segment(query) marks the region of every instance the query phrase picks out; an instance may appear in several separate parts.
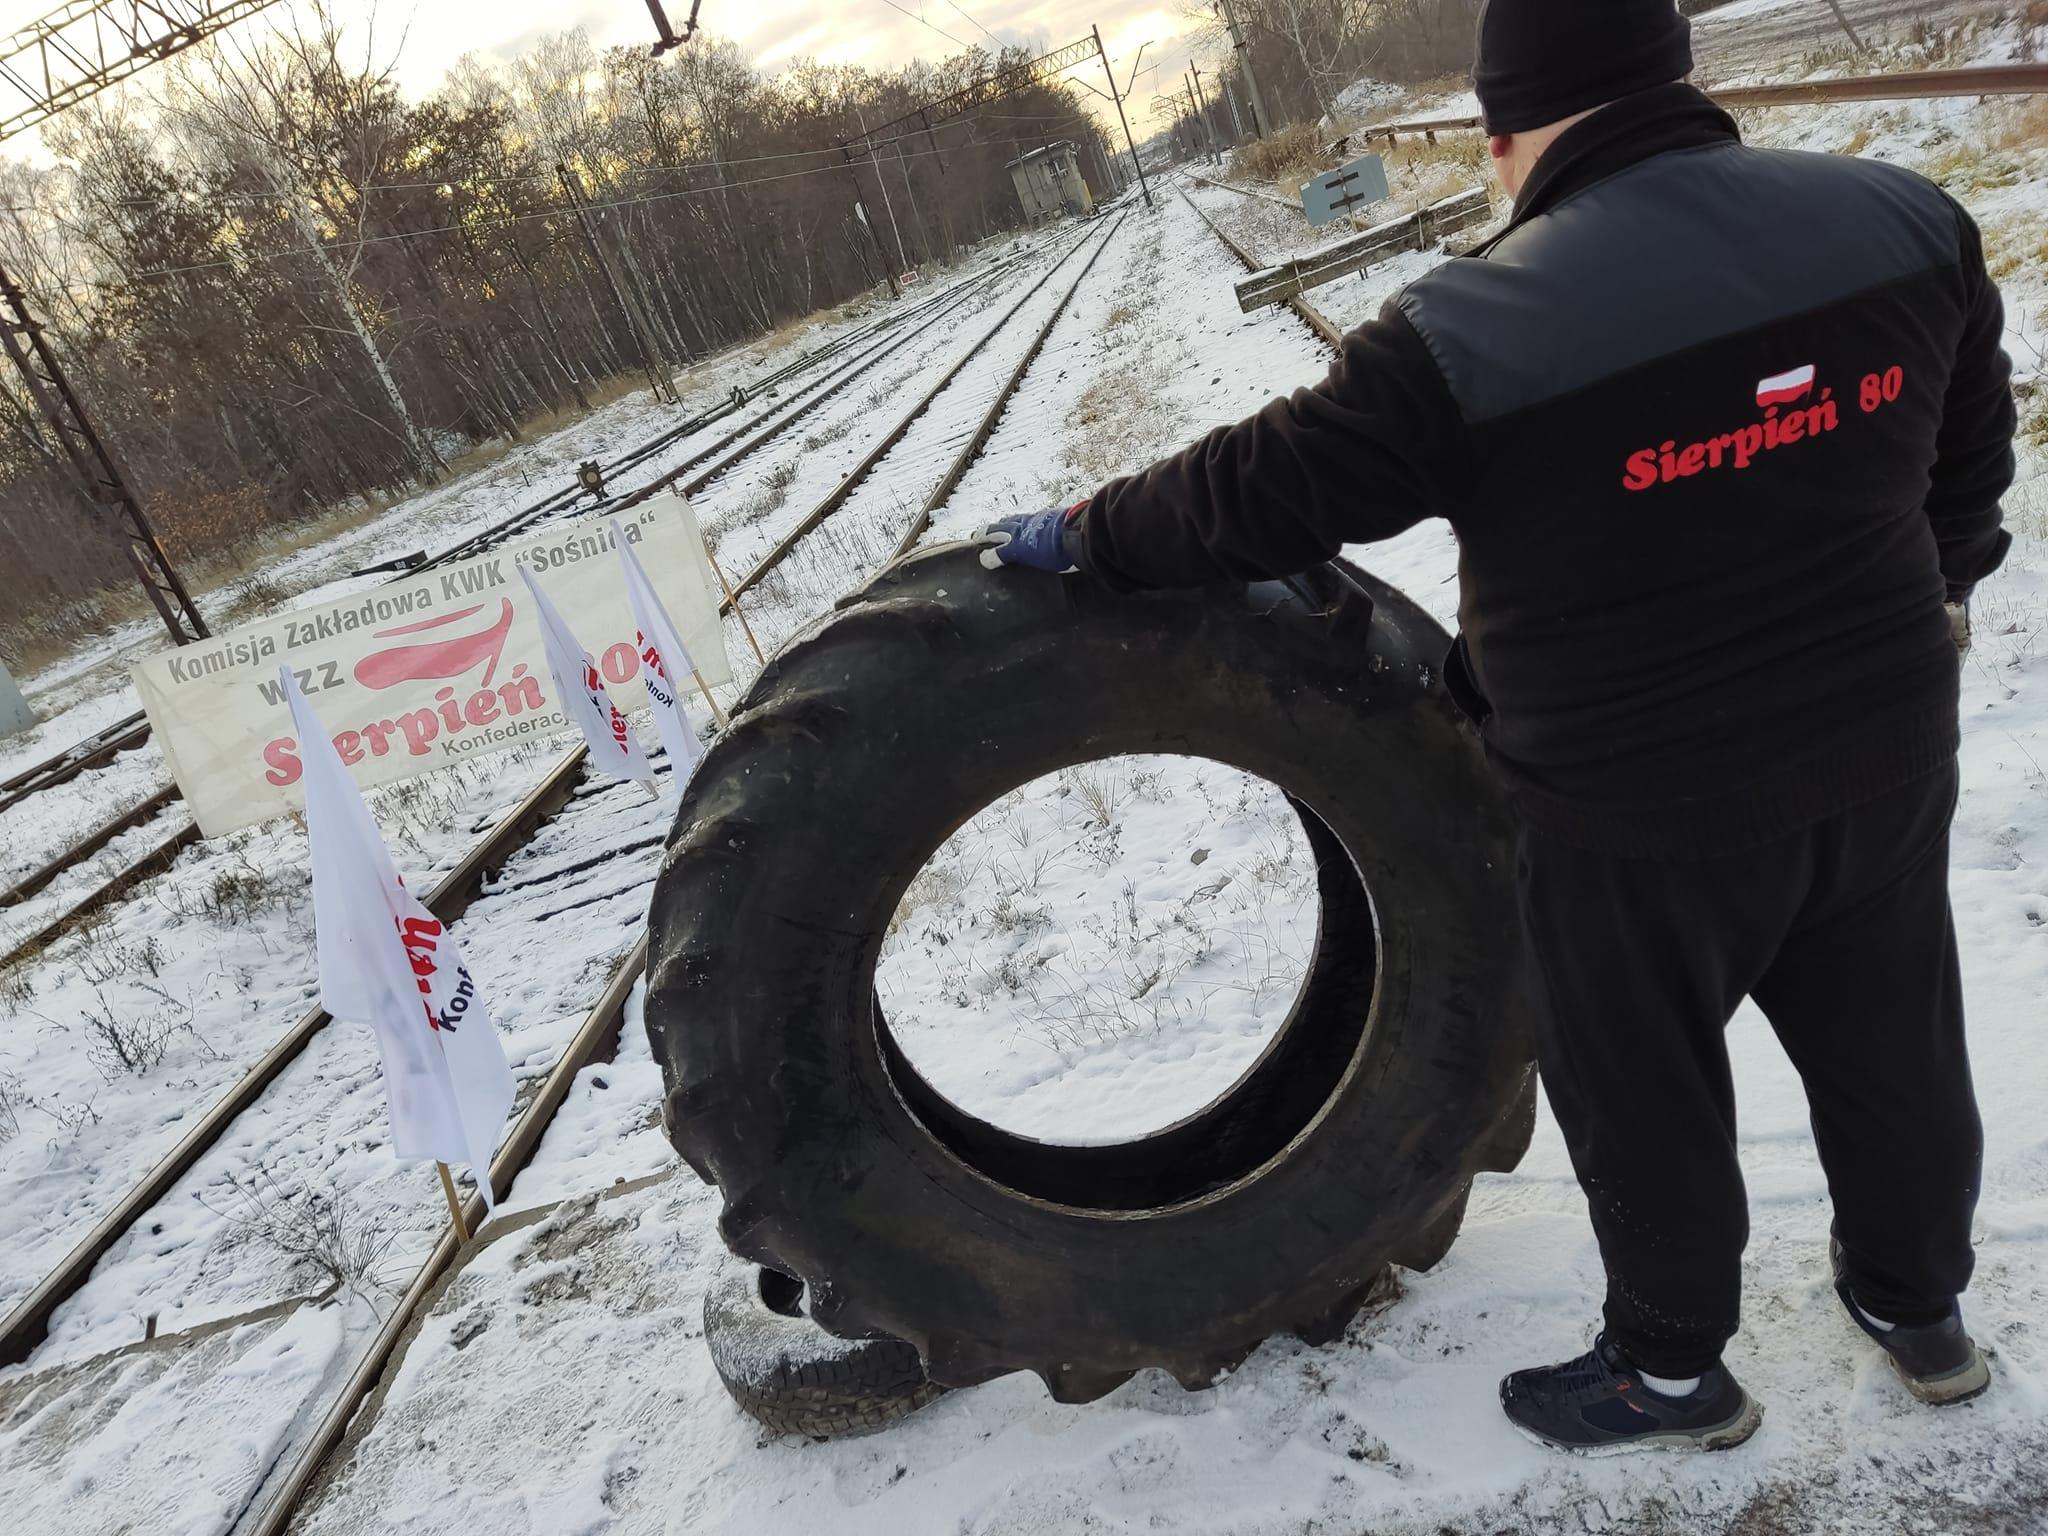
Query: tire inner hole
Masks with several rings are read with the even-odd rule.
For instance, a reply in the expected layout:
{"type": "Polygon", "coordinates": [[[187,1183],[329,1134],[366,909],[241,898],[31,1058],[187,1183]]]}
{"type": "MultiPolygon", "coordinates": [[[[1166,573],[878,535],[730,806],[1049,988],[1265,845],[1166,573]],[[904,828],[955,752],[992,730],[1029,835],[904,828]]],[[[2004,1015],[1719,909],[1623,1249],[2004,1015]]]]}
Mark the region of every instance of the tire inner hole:
{"type": "Polygon", "coordinates": [[[1195,1199],[1249,1175],[1312,1121],[1364,1041],[1377,959],[1376,924],[1353,862],[1324,823],[1271,782],[1207,758],[1132,754],[1084,763],[1036,778],[977,813],[933,854],[908,887],[884,939],[876,971],[877,1031],[885,1064],[902,1100],[929,1133],[986,1177],[1038,1199],[1092,1209],[1143,1210],[1195,1199]]]}

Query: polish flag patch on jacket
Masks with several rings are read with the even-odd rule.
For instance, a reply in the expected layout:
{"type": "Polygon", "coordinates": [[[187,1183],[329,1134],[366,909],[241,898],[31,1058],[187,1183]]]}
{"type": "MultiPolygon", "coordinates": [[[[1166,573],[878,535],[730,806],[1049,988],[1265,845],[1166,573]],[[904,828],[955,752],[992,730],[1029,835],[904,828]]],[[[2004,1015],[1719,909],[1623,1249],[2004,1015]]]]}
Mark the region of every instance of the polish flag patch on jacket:
{"type": "Polygon", "coordinates": [[[1756,401],[1759,408],[1780,405],[1804,398],[1810,394],[1816,377],[1815,365],[1810,364],[1761,379],[1756,386],[1756,401]]]}

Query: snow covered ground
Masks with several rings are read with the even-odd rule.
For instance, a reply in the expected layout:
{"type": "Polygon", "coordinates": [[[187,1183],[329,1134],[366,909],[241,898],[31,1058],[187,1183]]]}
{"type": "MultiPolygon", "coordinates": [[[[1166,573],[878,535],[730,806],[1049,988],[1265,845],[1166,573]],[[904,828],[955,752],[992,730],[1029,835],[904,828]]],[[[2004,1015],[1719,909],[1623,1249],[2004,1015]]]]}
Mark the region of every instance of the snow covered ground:
{"type": "MultiPolygon", "coordinates": [[[[440,550],[572,483],[577,463],[592,457],[605,463],[673,424],[721,402],[735,384],[748,382],[884,317],[893,306],[865,300],[828,321],[796,327],[767,344],[736,348],[707,360],[679,375],[680,406],[661,405],[645,389],[630,393],[571,425],[522,443],[482,469],[450,481],[326,540],[264,564],[263,591],[289,595],[289,605],[331,599],[389,578],[350,576],[352,570],[420,549],[440,550]]],[[[43,723],[30,731],[0,741],[0,777],[34,764],[139,708],[125,669],[130,662],[164,648],[162,631],[153,618],[122,624],[22,682],[43,723]]],[[[160,755],[146,748],[127,753],[0,815],[0,889],[170,782],[160,755]]],[[[184,815],[175,808],[146,833],[133,832],[33,901],[0,914],[0,946],[35,929],[128,860],[161,839],[184,815]]],[[[831,414],[821,407],[768,463],[829,459],[816,450],[860,416],[862,404],[930,346],[943,343],[962,319],[958,314],[855,382],[831,414]]],[[[714,423],[625,474],[620,484],[638,484],[786,399],[820,376],[796,375],[738,415],[714,423]]],[[[916,290],[893,308],[905,309],[974,276],[1031,242],[999,241],[972,255],[931,289],[916,290]]],[[[246,594],[240,581],[196,592],[201,611],[217,617],[246,594]]],[[[264,613],[265,608],[237,609],[239,623],[264,613]]],[[[988,301],[984,294],[962,306],[968,316],[988,301]]]]}
{"type": "MultiPolygon", "coordinates": [[[[315,998],[304,828],[293,818],[190,848],[171,870],[0,979],[0,1309],[12,1306],[315,998]]],[[[433,1180],[377,1154],[385,1133],[369,1035],[346,1027],[324,1032],[252,1115],[165,1203],[166,1218],[134,1234],[56,1320],[44,1357],[72,1357],[138,1337],[151,1314],[166,1331],[276,1298],[306,1277],[249,1251],[250,1206],[304,1206],[316,1191],[344,1190],[362,1223],[397,1232],[388,1271],[399,1275],[432,1239],[433,1180]]],[[[672,799],[653,805],[635,791],[585,786],[577,801],[488,884],[457,929],[523,1079],[543,1075],[636,933],[672,799]],[[548,923],[576,923],[558,965],[536,964],[548,923]]],[[[407,880],[425,890],[527,792],[568,743],[530,745],[375,793],[373,805],[407,880]]],[[[789,522],[859,454],[877,402],[926,386],[979,331],[990,294],[977,293],[790,431],[787,452],[805,471],[785,484],[802,499],[782,514],[789,522]]],[[[498,482],[496,487],[450,487],[402,525],[407,538],[432,524],[437,543],[465,534],[534,497],[498,482]]],[[[160,836],[180,813],[173,808],[46,892],[6,913],[0,936],[27,930],[70,901],[104,867],[160,836]]],[[[757,493],[746,472],[708,486],[698,503],[714,528],[757,493]]],[[[69,819],[62,790],[24,802],[4,818],[7,828],[69,819]]],[[[790,589],[807,614],[839,589],[790,589]]],[[[732,425],[721,423],[669,450],[673,460],[732,425]]],[[[743,677],[753,663],[736,628],[728,647],[743,677]]],[[[156,759],[148,747],[115,760],[107,775],[156,759]]],[[[1036,258],[1019,269],[1024,281],[1044,267],[1036,258]]]]}
{"type": "MultiPolygon", "coordinates": [[[[1407,1297],[1322,1351],[1275,1339],[1215,1390],[1198,1394],[1146,1375],[1091,1407],[1053,1405],[1035,1380],[1017,1377],[952,1397],[881,1437],[830,1446],[764,1442],[754,1425],[722,1405],[698,1336],[697,1300],[724,1261],[708,1228],[718,1202],[687,1176],[507,1238],[461,1277],[424,1328],[385,1405],[305,1529],[344,1532],[368,1519],[422,1534],[484,1519],[512,1531],[1141,1531],[1193,1532],[2024,1529],[2041,1514],[2033,1470],[2048,1442],[2048,1382],[2037,1326],[2048,1301],[2048,1152],[2038,1114],[2048,1090],[2032,997],[2048,978],[2048,894],[2028,852],[2048,828],[2048,789],[2020,753],[2038,750],[2044,711],[2026,635],[2016,628],[1972,670],[1955,883],[1990,1146],[1973,1323],[1996,1357],[1998,1390],[1974,1406],[1942,1417],[1913,1405],[1839,1313],[1825,1282],[1826,1201],[1797,1085],[1762,1020],[1749,1009],[1731,1027],[1756,1228],[1748,1259],[1749,1321],[1730,1362],[1768,1406],[1764,1430],[1748,1449],[1720,1458],[1581,1463],[1539,1453],[1511,1433],[1492,1403],[1501,1372],[1581,1348],[1597,1311],[1600,1267],[1562,1147],[1546,1118],[1520,1171],[1480,1181],[1463,1238],[1436,1272],[1407,1278],[1407,1297]]],[[[1172,201],[1132,247],[1121,284],[1089,297],[1096,315],[1151,290],[1157,330],[1190,346],[1291,351],[1290,377],[1313,377],[1322,359],[1291,318],[1235,318],[1228,260],[1172,201]]],[[[1074,1050],[1065,1076],[1047,1073],[1046,1014],[1017,1029],[971,999],[942,1026],[968,1025],[982,1047],[947,1091],[1008,1124],[1064,1133],[1140,1107],[1101,1093],[1102,1050],[1074,1050]],[[1072,1119],[1052,1115],[1065,1087],[1072,1119]]],[[[1100,449],[1078,418],[1057,448],[1023,451],[1013,434],[969,480],[981,505],[1032,502],[1100,449]]],[[[1355,554],[1448,617],[1454,550],[1440,525],[1355,554]]],[[[2030,519],[2044,465],[2015,503],[2025,543],[1985,601],[2040,612],[2044,529],[2030,519]]],[[[1072,336],[1064,392],[1043,380],[1016,407],[1087,394],[1087,359],[1118,397],[1143,359],[1072,336]]],[[[1235,409],[1226,395],[1205,411],[1165,393],[1123,426],[1133,456],[1235,409]]],[[[1158,872],[1213,835],[1209,810],[1141,839],[1145,802],[1133,802],[1125,856],[1158,872]]],[[[987,950],[1009,939],[988,918],[1017,875],[984,868],[962,892],[950,932],[987,950]]],[[[1062,814],[1056,780],[1038,800],[1039,844],[1086,861],[1087,815],[1062,814]]],[[[920,920],[910,916],[884,975],[901,987],[920,920]]],[[[967,1060],[957,1037],[923,1044],[927,1066],[967,1060]]],[[[997,806],[987,846],[1014,846],[997,806]]],[[[956,499],[955,523],[981,515],[956,499]]]]}
{"type": "MultiPolygon", "coordinates": [[[[769,1441],[723,1397],[702,1344],[698,1305],[726,1260],[714,1229],[719,1199],[686,1172],[603,1199],[587,1198],[675,1164],[656,1120],[661,1081],[635,1017],[616,1061],[585,1070],[507,1208],[574,1202],[489,1244],[449,1284],[298,1528],[314,1532],[1049,1532],[1924,1531],[2048,1529],[2041,1464],[2048,1447],[2048,1063],[2039,1030],[2048,959],[2048,455],[2030,439],[2009,514],[2016,548],[1978,597],[1979,642],[1965,676],[1963,774],[1952,874],[1988,1151],[1970,1315],[1997,1377],[1985,1399],[1939,1415],[1912,1403],[1839,1313],[1825,1279],[1826,1198],[1797,1081],[1753,1008],[1730,1026],[1753,1215],[1745,1324],[1729,1362],[1767,1407],[1760,1436],[1729,1456],[1584,1463],[1542,1454],[1511,1433],[1493,1403],[1504,1370],[1581,1350],[1597,1313],[1601,1274],[1577,1186],[1547,1115],[1520,1170],[1478,1182],[1462,1237],[1445,1262],[1327,1349],[1276,1338],[1207,1393],[1144,1374],[1096,1405],[1058,1406],[1027,1376],[953,1395],[882,1436],[825,1446],[769,1441]]],[[[1153,1126],[1228,1086],[1282,1014],[1316,914],[1291,813],[1264,788],[1215,766],[1168,758],[1056,774],[986,812],[927,867],[889,942],[880,982],[904,1047],[950,1097],[1016,1130],[1081,1141],[1153,1126]]],[[[0,1371],[0,1495],[25,1530],[228,1532],[434,1230],[431,1174],[390,1164],[365,1034],[331,1029],[279,1093],[110,1260],[27,1370],[0,1371]],[[250,1214],[279,1191],[297,1213],[321,1190],[348,1190],[358,1230],[387,1240],[335,1304],[231,1323],[189,1349],[86,1358],[137,1336],[150,1312],[166,1330],[323,1288],[250,1214]]],[[[0,996],[0,1092],[62,1093],[0,1148],[0,1304],[29,1283],[310,993],[301,836],[286,824],[194,860],[149,901],[124,902],[96,946],[68,947],[29,974],[30,997],[0,996]],[[101,1069],[88,1016],[101,1007],[167,1032],[166,1059],[147,1073],[101,1069]]],[[[1108,245],[932,534],[956,536],[999,512],[1060,503],[1323,371],[1327,354],[1285,310],[1241,316],[1229,289],[1240,269],[1171,191],[1108,245]]],[[[967,346],[983,354],[867,485],[763,589],[755,623],[772,645],[873,569],[1086,253],[980,344],[1034,268],[808,423],[800,452],[764,454],[699,499],[706,526],[735,570],[777,539],[967,346]]],[[[584,804],[522,854],[459,928],[523,1079],[545,1069],[639,921],[664,816],[626,791],[587,790],[584,804]],[[594,846],[634,850],[593,867],[594,846]]],[[[2024,101],[1760,113],[1753,138],[1894,157],[1938,176],[1978,212],[2012,307],[2009,343],[2031,390],[2048,306],[2048,137],[2024,101]]],[[[540,759],[382,807],[409,877],[444,863],[540,770],[540,759]]],[[[1455,543],[1439,522],[1352,554],[1447,622],[1455,606],[1455,543]]],[[[1431,260],[1418,254],[1315,295],[1351,324],[1431,260]]],[[[1259,206],[1197,186],[1204,208],[1259,206]]]]}
{"type": "Polygon", "coordinates": [[[1319,909],[1314,866],[1299,819],[1271,783],[1203,760],[1168,755],[1105,759],[1028,783],[972,819],[936,853],[905,898],[882,952],[876,987],[896,1040],[923,1077],[958,1106],[1011,1132],[1060,1143],[1112,1142],[1162,1128],[1200,1109],[1247,1070],[1287,1016],[1314,950],[1319,909]]]}

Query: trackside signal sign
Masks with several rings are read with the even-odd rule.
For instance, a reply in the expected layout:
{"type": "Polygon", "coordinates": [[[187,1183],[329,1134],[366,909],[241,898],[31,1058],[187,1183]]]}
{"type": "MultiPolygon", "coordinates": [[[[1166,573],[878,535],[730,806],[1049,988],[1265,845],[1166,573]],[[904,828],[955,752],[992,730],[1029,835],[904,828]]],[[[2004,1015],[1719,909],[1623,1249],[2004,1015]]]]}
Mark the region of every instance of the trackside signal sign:
{"type": "Polygon", "coordinates": [[[1300,191],[1304,211],[1311,224],[1320,227],[1343,217],[1360,212],[1366,207],[1389,196],[1390,188],[1382,160],[1377,154],[1368,154],[1302,185],[1300,191]]]}

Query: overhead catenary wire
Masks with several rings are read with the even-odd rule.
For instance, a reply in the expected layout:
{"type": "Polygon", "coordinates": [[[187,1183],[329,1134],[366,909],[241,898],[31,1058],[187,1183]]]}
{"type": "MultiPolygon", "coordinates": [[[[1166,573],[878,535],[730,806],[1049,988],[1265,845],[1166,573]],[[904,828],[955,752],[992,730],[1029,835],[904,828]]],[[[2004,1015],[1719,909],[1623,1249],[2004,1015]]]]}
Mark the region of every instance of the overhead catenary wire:
{"type": "Polygon", "coordinates": [[[972,46],[920,14],[909,9],[895,0],[883,0],[891,8],[944,37],[962,49],[972,51],[972,46]]]}
{"type": "MultiPolygon", "coordinates": [[[[659,193],[588,203],[589,211],[597,212],[722,193],[839,171],[842,167],[833,165],[659,193]]],[[[382,233],[350,239],[344,243],[352,248],[426,236],[505,226],[573,216],[574,210],[566,206],[382,233]]],[[[129,283],[199,271],[229,269],[257,262],[273,262],[304,256],[304,250],[291,249],[148,269],[126,275],[117,282],[75,281],[64,285],[75,290],[100,290],[129,283]]],[[[906,158],[923,157],[943,153],[938,149],[905,150],[906,158]]]]}
{"type": "MultiPolygon", "coordinates": [[[[836,168],[839,151],[835,148],[784,151],[714,160],[691,160],[668,165],[626,166],[607,168],[607,176],[653,176],[717,170],[740,165],[769,163],[808,158],[829,157],[836,168]]],[[[167,193],[145,197],[96,200],[100,206],[130,208],[176,206],[194,208],[257,206],[284,202],[290,194],[270,192],[225,192],[206,195],[167,193]]],[[[397,191],[428,191],[456,186],[465,174],[473,174],[494,184],[554,182],[553,171],[500,173],[479,167],[465,167],[447,176],[410,181],[368,182],[348,185],[350,191],[360,194],[397,191]]]]}
{"type": "Polygon", "coordinates": [[[946,0],[950,7],[985,35],[1000,48],[1005,46],[1000,38],[973,16],[963,9],[957,0],[946,0]]]}
{"type": "MultiPolygon", "coordinates": [[[[593,210],[661,200],[666,197],[735,190],[843,168],[842,151],[836,147],[654,165],[607,168],[606,175],[613,178],[681,175],[722,170],[734,166],[822,158],[829,162],[800,171],[728,181],[672,193],[590,204],[593,210]]],[[[315,202],[309,195],[284,192],[223,192],[203,195],[187,192],[133,198],[89,199],[93,206],[105,209],[173,208],[216,212],[249,208],[278,208],[315,202]]],[[[501,174],[479,167],[463,167],[443,177],[413,181],[343,183],[352,196],[401,191],[457,191],[471,175],[493,186],[556,182],[553,170],[501,174]]],[[[564,210],[535,210],[530,213],[371,237],[377,239],[487,227],[557,213],[564,210]]],[[[1024,117],[981,112],[966,124],[971,129],[975,120],[1007,122],[1057,122],[1073,113],[1044,113],[1024,117]]],[[[0,213],[58,219],[55,211],[32,203],[0,205],[0,213]]],[[[223,262],[157,269],[136,277],[232,264],[223,262]]],[[[950,152],[930,148],[901,150],[899,155],[915,158],[950,152]]],[[[970,138],[952,147],[953,151],[986,142],[970,138]]],[[[105,284],[79,283],[69,287],[93,287],[105,284]]]]}

